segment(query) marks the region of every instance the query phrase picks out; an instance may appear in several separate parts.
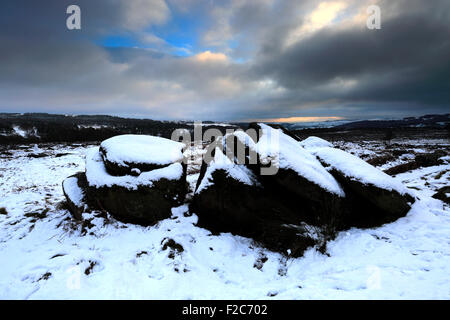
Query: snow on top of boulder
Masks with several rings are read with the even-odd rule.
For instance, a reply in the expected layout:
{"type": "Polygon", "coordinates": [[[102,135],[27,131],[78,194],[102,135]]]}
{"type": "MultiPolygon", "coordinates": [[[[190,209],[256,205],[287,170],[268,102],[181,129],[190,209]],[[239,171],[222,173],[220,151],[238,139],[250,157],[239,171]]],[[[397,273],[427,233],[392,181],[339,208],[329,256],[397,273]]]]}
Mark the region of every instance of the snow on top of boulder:
{"type": "Polygon", "coordinates": [[[243,164],[238,161],[243,161],[244,157],[255,158],[256,161],[257,153],[257,145],[254,139],[247,133],[241,130],[234,131],[236,132],[226,134],[223,138],[223,146],[227,153],[232,151],[234,155],[237,159],[239,164],[243,164]],[[245,147],[250,150],[250,154],[246,155],[245,147]],[[233,140],[230,141],[230,139],[236,138],[236,142],[233,140]]]}
{"type": "Polygon", "coordinates": [[[162,165],[168,165],[178,161],[181,161],[183,157],[182,150],[185,144],[165,138],[147,135],[137,135],[127,134],[113,137],[106,140],[101,143],[101,149],[105,151],[104,155],[108,161],[116,163],[124,166],[128,163],[146,163],[162,165]]]}
{"type": "Polygon", "coordinates": [[[84,205],[83,201],[84,197],[84,193],[82,189],[78,186],[78,178],[74,176],[73,176],[66,178],[63,182],[63,189],[68,198],[78,207],[82,207],[84,205]]]}
{"type": "Polygon", "coordinates": [[[250,147],[252,149],[256,150],[256,143],[251,136],[247,133],[241,130],[237,130],[231,134],[229,134],[225,135],[224,140],[230,135],[232,135],[236,137],[240,142],[246,146],[250,147]]]}
{"type": "Polygon", "coordinates": [[[365,184],[370,184],[386,190],[394,190],[398,192],[402,195],[411,194],[405,186],[401,182],[378,169],[356,156],[339,149],[326,147],[324,148],[317,148],[311,152],[327,165],[343,174],[347,177],[365,184]]]}
{"type": "Polygon", "coordinates": [[[117,186],[135,190],[140,186],[152,186],[154,182],[162,179],[173,180],[177,180],[181,178],[183,174],[183,169],[181,163],[177,162],[165,167],[142,173],[137,177],[128,175],[122,176],[112,176],[107,172],[98,147],[95,147],[88,150],[86,156],[86,177],[89,185],[97,188],[117,186]]]}
{"type": "Polygon", "coordinates": [[[313,136],[311,136],[307,138],[300,142],[300,145],[305,149],[311,149],[327,147],[333,147],[333,144],[321,138],[313,136]]]}
{"type": "Polygon", "coordinates": [[[248,168],[243,165],[234,164],[220,149],[216,147],[215,152],[214,159],[210,163],[207,168],[204,176],[200,184],[195,193],[198,193],[212,185],[213,185],[213,180],[212,175],[214,171],[220,170],[224,170],[227,174],[230,177],[247,185],[259,185],[259,184],[255,176],[248,168]]]}
{"type": "Polygon", "coordinates": [[[279,129],[275,129],[267,125],[259,123],[263,133],[257,144],[257,148],[262,162],[272,159],[281,169],[291,169],[299,174],[299,175],[330,192],[342,197],[346,195],[339,184],[334,178],[321,164],[312,154],[307,151],[294,139],[285,134],[279,129]]]}

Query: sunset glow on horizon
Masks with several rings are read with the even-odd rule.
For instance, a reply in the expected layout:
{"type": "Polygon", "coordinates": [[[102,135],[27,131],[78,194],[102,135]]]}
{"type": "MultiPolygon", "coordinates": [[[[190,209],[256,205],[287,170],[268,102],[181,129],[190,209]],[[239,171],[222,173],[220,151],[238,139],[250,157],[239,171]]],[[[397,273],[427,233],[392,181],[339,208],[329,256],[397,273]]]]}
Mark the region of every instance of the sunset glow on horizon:
{"type": "Polygon", "coordinates": [[[259,119],[254,119],[249,122],[253,122],[251,121],[259,122],[280,123],[285,123],[306,122],[319,122],[323,121],[340,120],[345,120],[345,118],[343,117],[336,116],[332,116],[330,117],[295,117],[279,118],[259,119]]]}

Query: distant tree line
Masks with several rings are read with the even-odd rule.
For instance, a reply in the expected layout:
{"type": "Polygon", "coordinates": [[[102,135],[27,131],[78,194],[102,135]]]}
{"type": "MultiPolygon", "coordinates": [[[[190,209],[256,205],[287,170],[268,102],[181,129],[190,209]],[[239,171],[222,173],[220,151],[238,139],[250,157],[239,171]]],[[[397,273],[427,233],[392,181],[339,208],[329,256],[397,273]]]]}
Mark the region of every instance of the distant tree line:
{"type": "MultiPolygon", "coordinates": [[[[186,129],[193,132],[193,124],[186,122],[179,122],[161,121],[146,119],[136,119],[99,115],[87,116],[89,115],[71,116],[37,113],[14,114],[6,113],[0,113],[0,144],[39,143],[84,142],[97,141],[101,141],[116,135],[123,134],[146,134],[170,138],[174,129],[186,129]],[[20,130],[25,134],[22,136],[15,131],[20,130]]],[[[227,127],[219,126],[209,126],[207,128],[216,128],[224,132],[227,127]]]]}

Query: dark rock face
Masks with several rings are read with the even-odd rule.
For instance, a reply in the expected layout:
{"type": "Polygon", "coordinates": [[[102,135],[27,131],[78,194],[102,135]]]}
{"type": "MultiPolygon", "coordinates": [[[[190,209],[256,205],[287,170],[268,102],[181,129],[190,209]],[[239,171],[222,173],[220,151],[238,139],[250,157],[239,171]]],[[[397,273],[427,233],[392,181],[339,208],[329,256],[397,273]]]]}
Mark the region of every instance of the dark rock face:
{"type": "MultiPolygon", "coordinates": [[[[290,219],[289,223],[298,223],[298,221],[303,221],[309,224],[320,226],[325,225],[330,223],[343,214],[342,207],[342,198],[313,183],[301,176],[296,172],[290,169],[281,169],[281,167],[275,175],[260,176],[261,183],[269,190],[271,195],[274,196],[276,201],[282,201],[289,210],[296,213],[294,215],[290,214],[290,219]]],[[[287,213],[289,211],[283,210],[287,213]]]]}
{"type": "Polygon", "coordinates": [[[32,158],[41,158],[47,157],[51,156],[45,153],[31,153],[33,154],[28,154],[27,157],[32,158]]]}
{"type": "Polygon", "coordinates": [[[212,229],[223,231],[226,230],[237,233],[245,233],[249,234],[255,231],[251,225],[257,225],[259,218],[257,209],[261,207],[259,202],[263,194],[261,189],[257,187],[244,184],[228,176],[224,170],[217,170],[212,173],[214,184],[200,193],[194,198],[192,207],[201,211],[198,224],[204,226],[208,226],[212,229]],[[229,200],[234,198],[234,202],[229,200]]]}
{"type": "Polygon", "coordinates": [[[89,187],[87,193],[89,201],[94,204],[97,208],[108,212],[116,218],[121,221],[145,225],[152,225],[171,216],[171,208],[180,205],[184,199],[186,192],[186,183],[184,178],[176,181],[161,179],[154,183],[153,187],[145,186],[140,186],[135,190],[131,190],[121,186],[104,187],[100,188],[93,187],[89,187]]]}
{"type": "MultiPolygon", "coordinates": [[[[266,168],[271,164],[264,164],[261,160],[261,155],[257,153],[256,146],[252,143],[245,143],[241,133],[239,140],[235,138],[234,147],[235,154],[238,149],[245,150],[245,161],[239,163],[244,164],[248,168],[257,176],[260,183],[262,184],[267,195],[263,196],[264,199],[271,199],[270,207],[276,207],[280,202],[284,204],[282,209],[273,211],[283,213],[283,220],[287,223],[297,224],[300,220],[315,225],[323,225],[329,223],[337,214],[341,214],[341,206],[342,198],[305,178],[297,172],[290,168],[285,168],[279,165],[276,175],[266,175],[262,173],[262,168],[266,168]]],[[[301,149],[297,143],[297,137],[281,126],[272,125],[271,127],[281,130],[281,134],[284,134],[292,138],[293,147],[301,149]]],[[[258,134],[255,135],[257,143],[262,135],[261,127],[257,123],[253,123],[248,126],[258,134]]],[[[224,138],[229,140],[233,135],[224,138]]]]}
{"type": "Polygon", "coordinates": [[[450,205],[450,197],[446,194],[450,194],[450,188],[449,186],[445,186],[445,187],[440,188],[432,197],[436,199],[440,200],[450,205]]]}
{"type": "Polygon", "coordinates": [[[427,153],[417,154],[415,158],[415,160],[419,167],[427,167],[431,166],[440,165],[444,163],[445,162],[439,158],[446,156],[447,153],[442,150],[438,150],[432,153],[427,153]]]}
{"type": "Polygon", "coordinates": [[[414,202],[415,200],[404,186],[391,177],[359,158],[343,151],[328,147],[326,148],[320,148],[312,151],[321,161],[324,165],[328,167],[329,171],[342,187],[346,195],[343,202],[343,207],[344,213],[339,228],[344,229],[352,227],[375,227],[395,220],[406,215],[410,208],[410,204],[414,202]]]}
{"type": "MultiPolygon", "coordinates": [[[[327,236],[328,225],[335,223],[336,217],[342,214],[341,197],[328,191],[291,169],[281,167],[275,175],[261,175],[261,170],[264,166],[257,152],[254,160],[255,151],[251,143],[245,143],[241,133],[240,138],[234,140],[234,147],[245,151],[245,159],[240,161],[235,158],[235,162],[218,169],[214,169],[215,163],[209,165],[203,162],[196,192],[191,205],[191,211],[199,216],[198,225],[206,228],[214,232],[229,232],[240,235],[250,237],[266,247],[276,251],[287,252],[292,256],[300,256],[309,247],[316,245],[322,245],[327,236]],[[242,177],[236,177],[228,172],[240,168],[241,173],[249,176],[250,184],[242,182],[242,177]],[[314,233],[318,230],[325,231],[319,238],[314,233]],[[210,185],[202,188],[203,181],[208,180],[210,185]]],[[[224,138],[229,141],[234,138],[228,136],[224,138]]]]}
{"type": "Polygon", "coordinates": [[[414,202],[414,198],[407,194],[403,195],[394,190],[388,190],[377,187],[373,185],[368,185],[352,179],[348,177],[336,170],[332,170],[331,173],[340,183],[343,187],[346,195],[343,205],[344,214],[342,216],[342,220],[338,227],[341,229],[347,229],[353,227],[358,227],[367,228],[379,226],[385,223],[393,222],[399,218],[404,217],[410,209],[409,203],[414,202]]]}
{"type": "Polygon", "coordinates": [[[259,242],[268,248],[277,251],[285,252],[290,250],[292,256],[299,256],[309,247],[317,243],[304,230],[302,231],[300,226],[291,224],[300,222],[297,213],[288,206],[284,205],[283,198],[279,198],[280,195],[272,194],[261,186],[245,184],[231,177],[223,170],[216,170],[212,174],[213,185],[196,194],[190,208],[199,217],[198,226],[206,228],[216,233],[227,232],[252,238],[259,242]]]}
{"type": "MultiPolygon", "coordinates": [[[[278,170],[276,174],[272,175],[267,175],[261,174],[261,168],[268,166],[262,164],[260,160],[260,154],[256,155],[258,160],[257,165],[247,165],[256,175],[273,200],[272,202],[283,202],[284,208],[278,211],[283,213],[286,223],[297,224],[301,221],[317,226],[323,226],[335,223],[343,213],[342,205],[343,201],[342,197],[309,180],[291,168],[282,166],[278,166],[278,170]]],[[[272,128],[281,130],[280,135],[285,135],[293,139],[287,139],[289,143],[280,145],[280,148],[287,147],[295,148],[299,152],[297,157],[302,158],[301,150],[303,150],[297,142],[298,138],[297,136],[281,126],[271,125],[272,128]]],[[[258,142],[263,134],[261,125],[253,123],[249,126],[258,132],[258,142]]],[[[284,150],[279,150],[280,154],[284,154],[284,150]]],[[[305,162],[305,166],[309,165],[305,162]]]]}
{"type": "MultiPolygon", "coordinates": [[[[251,143],[242,142],[242,137],[235,143],[242,143],[246,156],[244,162],[235,160],[233,164],[217,168],[214,162],[210,164],[203,163],[196,191],[191,206],[191,211],[199,216],[198,225],[209,229],[214,232],[228,232],[252,238],[270,249],[287,253],[293,256],[300,256],[308,247],[317,246],[322,250],[328,240],[334,237],[337,231],[355,227],[375,227],[402,217],[411,209],[409,203],[415,201],[410,195],[360,182],[337,170],[329,170],[337,185],[343,189],[342,195],[333,192],[307,178],[289,166],[281,166],[275,175],[262,175],[260,154],[257,154],[258,161],[249,163],[251,157],[247,156],[254,147],[251,143]],[[253,184],[243,183],[243,179],[230,174],[232,166],[244,168],[253,174],[253,184]]],[[[257,125],[253,124],[251,128],[258,129],[257,144],[262,135],[257,125]]],[[[306,156],[300,149],[297,156],[306,156]]],[[[295,150],[296,146],[287,144],[295,150]]]]}

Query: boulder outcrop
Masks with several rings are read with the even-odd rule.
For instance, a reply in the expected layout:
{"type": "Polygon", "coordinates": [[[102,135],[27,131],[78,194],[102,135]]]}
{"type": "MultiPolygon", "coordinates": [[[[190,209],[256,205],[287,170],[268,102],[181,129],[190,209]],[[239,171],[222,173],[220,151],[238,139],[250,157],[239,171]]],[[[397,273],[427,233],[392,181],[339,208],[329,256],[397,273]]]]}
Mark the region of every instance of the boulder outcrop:
{"type": "Polygon", "coordinates": [[[341,150],[333,148],[332,144],[320,138],[312,137],[300,142],[282,131],[263,124],[253,124],[251,128],[258,129],[258,135],[251,137],[242,132],[225,136],[222,146],[215,149],[214,160],[208,164],[204,162],[190,210],[199,216],[198,224],[216,232],[229,232],[251,237],[269,248],[289,253],[295,256],[301,255],[308,246],[316,245],[321,246],[338,231],[353,227],[375,227],[406,215],[414,199],[408,190],[398,181],[360,159],[341,150]],[[226,147],[234,140],[232,151],[245,150],[244,155],[236,156],[226,147]]]}
{"type": "MultiPolygon", "coordinates": [[[[186,165],[181,161],[183,144],[162,138],[147,136],[124,135],[111,138],[103,142],[101,146],[89,149],[86,155],[86,171],[77,175],[78,187],[77,191],[83,193],[83,201],[88,204],[88,208],[106,211],[119,220],[146,225],[151,225],[163,219],[170,217],[172,207],[179,205],[183,202],[187,190],[186,177],[186,165]]],[[[67,190],[74,190],[75,181],[75,177],[70,177],[63,182],[63,187],[71,212],[76,218],[81,219],[81,210],[77,203],[67,190]]]]}
{"type": "Polygon", "coordinates": [[[353,155],[338,149],[329,147],[314,148],[310,150],[328,169],[344,189],[347,196],[344,203],[345,211],[342,228],[357,227],[374,227],[386,223],[391,222],[406,215],[410,208],[410,204],[414,202],[414,198],[408,189],[401,183],[394,178],[376,168],[359,158],[353,155]]]}

